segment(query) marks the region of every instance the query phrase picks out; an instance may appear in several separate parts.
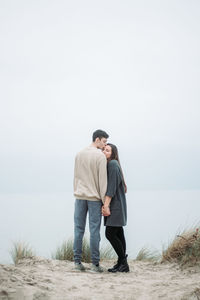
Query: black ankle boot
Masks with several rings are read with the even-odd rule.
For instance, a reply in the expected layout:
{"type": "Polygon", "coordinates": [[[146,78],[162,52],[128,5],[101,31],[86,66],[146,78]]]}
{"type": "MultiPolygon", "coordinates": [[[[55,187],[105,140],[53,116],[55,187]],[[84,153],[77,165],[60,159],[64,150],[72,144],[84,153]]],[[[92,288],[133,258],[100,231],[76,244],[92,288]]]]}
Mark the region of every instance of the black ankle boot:
{"type": "Polygon", "coordinates": [[[109,267],[108,272],[114,272],[112,273],[116,272],[120,264],[120,261],[118,257],[117,265],[116,263],[112,268],[110,268],[109,267]]]}
{"type": "Polygon", "coordinates": [[[126,255],[125,258],[122,259],[119,265],[119,266],[116,271],[119,272],[129,272],[129,266],[127,262],[127,256],[129,255],[126,255]]]}

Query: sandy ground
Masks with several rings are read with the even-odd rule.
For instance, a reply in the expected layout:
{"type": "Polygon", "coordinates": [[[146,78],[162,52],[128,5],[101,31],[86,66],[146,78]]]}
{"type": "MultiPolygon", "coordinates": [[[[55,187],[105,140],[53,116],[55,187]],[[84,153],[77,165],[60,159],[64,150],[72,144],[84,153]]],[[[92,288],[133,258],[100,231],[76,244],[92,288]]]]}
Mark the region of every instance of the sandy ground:
{"type": "Polygon", "coordinates": [[[178,299],[187,300],[185,299],[195,300],[200,299],[200,269],[188,268],[182,271],[177,264],[157,264],[150,262],[129,261],[131,271],[128,273],[121,273],[111,274],[106,271],[108,267],[112,266],[114,262],[102,262],[102,266],[105,268],[105,272],[100,274],[90,272],[90,264],[84,264],[87,268],[86,272],[74,271],[74,263],[66,261],[48,260],[43,258],[35,257],[33,259],[22,259],[17,266],[11,265],[0,265],[0,299],[35,300],[46,300],[83,299],[104,299],[102,300],[111,299],[150,299],[154,300],[159,299],[178,299]]]}

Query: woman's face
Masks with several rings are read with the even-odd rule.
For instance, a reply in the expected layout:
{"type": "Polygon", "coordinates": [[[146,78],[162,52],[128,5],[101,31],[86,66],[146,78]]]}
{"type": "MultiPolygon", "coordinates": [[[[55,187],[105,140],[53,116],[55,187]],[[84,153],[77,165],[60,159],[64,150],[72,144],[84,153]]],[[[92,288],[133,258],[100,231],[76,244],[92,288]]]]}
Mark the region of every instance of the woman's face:
{"type": "Polygon", "coordinates": [[[106,145],[103,151],[103,152],[105,155],[107,159],[107,160],[111,157],[112,151],[112,150],[111,146],[107,145],[106,145]]]}

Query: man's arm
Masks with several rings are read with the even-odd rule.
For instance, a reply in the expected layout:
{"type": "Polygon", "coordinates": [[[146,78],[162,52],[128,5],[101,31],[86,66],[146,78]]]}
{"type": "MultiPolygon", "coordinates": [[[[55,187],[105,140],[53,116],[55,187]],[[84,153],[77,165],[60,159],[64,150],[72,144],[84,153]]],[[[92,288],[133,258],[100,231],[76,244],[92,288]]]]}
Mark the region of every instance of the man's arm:
{"type": "Polygon", "coordinates": [[[102,202],[104,203],[105,199],[105,196],[107,188],[107,161],[105,156],[104,154],[100,157],[99,162],[99,182],[100,194],[102,202]]]}

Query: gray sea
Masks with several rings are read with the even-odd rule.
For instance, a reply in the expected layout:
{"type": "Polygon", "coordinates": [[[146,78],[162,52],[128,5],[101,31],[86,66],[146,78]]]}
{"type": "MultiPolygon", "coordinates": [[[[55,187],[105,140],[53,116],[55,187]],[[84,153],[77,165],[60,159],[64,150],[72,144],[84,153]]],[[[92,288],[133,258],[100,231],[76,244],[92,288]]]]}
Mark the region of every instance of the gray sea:
{"type": "MultiPolygon", "coordinates": [[[[65,240],[73,236],[73,222],[74,202],[73,191],[57,194],[0,194],[0,263],[12,263],[10,252],[13,242],[20,241],[28,243],[35,251],[37,255],[49,258],[58,246],[65,240]]],[[[196,225],[200,220],[200,190],[152,190],[148,191],[136,190],[129,190],[127,194],[128,218],[128,223],[125,228],[125,232],[127,241],[127,252],[131,258],[135,258],[140,249],[145,246],[153,250],[162,251],[163,247],[167,247],[168,243],[180,232],[185,229],[196,225]]],[[[108,244],[104,236],[104,227],[102,221],[101,236],[101,245],[108,244]]],[[[89,236],[88,225],[86,228],[86,235],[89,236]]]]}

